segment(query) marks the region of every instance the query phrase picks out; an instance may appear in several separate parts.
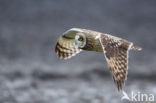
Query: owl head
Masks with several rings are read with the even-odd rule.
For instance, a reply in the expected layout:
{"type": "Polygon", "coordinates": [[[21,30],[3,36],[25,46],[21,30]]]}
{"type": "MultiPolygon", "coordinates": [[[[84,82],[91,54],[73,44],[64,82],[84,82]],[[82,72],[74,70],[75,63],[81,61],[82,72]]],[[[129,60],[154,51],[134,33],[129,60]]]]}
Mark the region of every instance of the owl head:
{"type": "Polygon", "coordinates": [[[63,37],[67,38],[74,39],[75,42],[74,43],[75,46],[81,49],[84,47],[85,47],[86,43],[86,37],[82,30],[82,29],[77,28],[73,28],[67,31],[63,34],[63,37]]]}
{"type": "Polygon", "coordinates": [[[83,48],[86,44],[86,36],[82,33],[77,33],[75,37],[75,45],[79,47],[79,48],[83,48]]]}

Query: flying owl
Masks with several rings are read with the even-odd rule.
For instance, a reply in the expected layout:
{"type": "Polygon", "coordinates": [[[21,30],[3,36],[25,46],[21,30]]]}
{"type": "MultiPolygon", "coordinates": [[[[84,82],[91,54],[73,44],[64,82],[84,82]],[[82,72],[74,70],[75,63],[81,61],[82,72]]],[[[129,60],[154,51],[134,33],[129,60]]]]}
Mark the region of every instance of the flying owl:
{"type": "Polygon", "coordinates": [[[68,59],[77,54],[83,50],[90,51],[103,52],[106,59],[108,65],[113,76],[114,81],[119,91],[122,90],[123,87],[126,79],[127,79],[128,66],[128,51],[131,50],[135,50],[140,51],[141,49],[140,47],[134,46],[133,47],[133,43],[126,40],[122,39],[118,37],[113,36],[109,34],[106,34],[90,30],[77,28],[73,28],[63,33],[63,34],[58,40],[56,46],[55,51],[58,55],[60,59],[68,59]]]}

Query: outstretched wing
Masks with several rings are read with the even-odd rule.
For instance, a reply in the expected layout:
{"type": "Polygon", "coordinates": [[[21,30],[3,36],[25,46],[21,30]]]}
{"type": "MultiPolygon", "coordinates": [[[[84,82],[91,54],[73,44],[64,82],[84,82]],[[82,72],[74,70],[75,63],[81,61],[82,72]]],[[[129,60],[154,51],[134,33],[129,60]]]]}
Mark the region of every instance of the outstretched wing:
{"type": "Polygon", "coordinates": [[[122,88],[124,84],[127,77],[128,63],[128,51],[130,47],[132,44],[132,43],[122,39],[106,34],[104,35],[101,34],[100,41],[103,48],[103,49],[106,59],[107,62],[109,67],[110,67],[111,73],[112,71],[114,81],[118,89],[118,90],[122,90],[122,88]]]}
{"type": "Polygon", "coordinates": [[[74,56],[82,50],[78,48],[75,44],[75,36],[78,31],[77,32],[74,28],[73,30],[68,31],[63,34],[59,39],[56,44],[55,51],[57,55],[58,53],[59,58],[62,59],[68,59],[72,57],[73,56],[74,56]]]}

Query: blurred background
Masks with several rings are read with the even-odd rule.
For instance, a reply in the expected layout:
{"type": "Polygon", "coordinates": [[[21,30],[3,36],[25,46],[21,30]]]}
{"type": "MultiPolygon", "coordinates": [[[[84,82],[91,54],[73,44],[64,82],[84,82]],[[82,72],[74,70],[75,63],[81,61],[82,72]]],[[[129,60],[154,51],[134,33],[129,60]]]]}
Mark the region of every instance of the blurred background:
{"type": "MultiPolygon", "coordinates": [[[[125,85],[124,90],[130,95],[131,91],[139,91],[152,93],[156,95],[156,51],[156,47],[155,43],[156,37],[156,0],[76,0],[0,0],[0,103],[121,103],[121,98],[122,94],[118,92],[114,84],[113,80],[105,59],[102,53],[88,52],[84,51],[69,60],[59,60],[54,50],[57,39],[67,30],[74,27],[95,30],[100,32],[112,34],[115,36],[121,37],[130,41],[134,42],[134,44],[143,48],[142,52],[130,51],[129,56],[129,68],[128,79],[125,85]]],[[[127,103],[127,101],[122,101],[123,103],[127,103]]]]}

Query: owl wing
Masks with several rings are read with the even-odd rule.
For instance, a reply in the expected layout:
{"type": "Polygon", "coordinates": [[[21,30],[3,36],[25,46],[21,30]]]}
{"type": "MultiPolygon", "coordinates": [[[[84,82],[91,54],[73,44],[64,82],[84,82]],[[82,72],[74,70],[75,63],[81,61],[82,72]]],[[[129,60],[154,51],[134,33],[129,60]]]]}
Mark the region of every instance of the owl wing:
{"type": "Polygon", "coordinates": [[[58,40],[56,44],[55,51],[57,55],[58,53],[59,58],[62,59],[68,59],[72,57],[73,56],[74,56],[82,50],[78,48],[75,44],[75,36],[78,31],[74,30],[70,30],[70,31],[65,32],[58,40]]]}
{"type": "Polygon", "coordinates": [[[110,67],[111,73],[112,71],[114,81],[118,89],[118,90],[122,90],[122,88],[127,77],[128,63],[128,51],[132,43],[126,41],[116,37],[108,35],[101,35],[100,41],[104,52],[105,57],[109,67],[110,67]]]}

